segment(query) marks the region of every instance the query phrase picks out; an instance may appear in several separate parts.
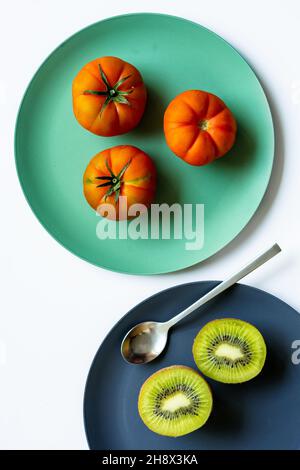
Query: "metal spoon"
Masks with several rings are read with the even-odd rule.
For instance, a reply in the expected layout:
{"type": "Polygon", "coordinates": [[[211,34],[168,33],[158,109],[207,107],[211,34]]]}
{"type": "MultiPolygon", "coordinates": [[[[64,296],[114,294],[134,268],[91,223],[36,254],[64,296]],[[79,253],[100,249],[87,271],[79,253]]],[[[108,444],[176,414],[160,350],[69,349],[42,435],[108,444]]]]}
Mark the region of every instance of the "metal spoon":
{"type": "Polygon", "coordinates": [[[212,299],[263,264],[281,251],[281,249],[278,244],[274,244],[273,246],[261,254],[251,262],[249,263],[238,272],[219,284],[214,288],[198,300],[181,312],[166,322],[161,322],[147,321],[139,324],[132,328],[125,336],[121,345],[121,353],[125,361],[134,364],[144,364],[153,360],[159,356],[165,348],[168,336],[169,329],[188,315],[207,302],[212,299]]]}

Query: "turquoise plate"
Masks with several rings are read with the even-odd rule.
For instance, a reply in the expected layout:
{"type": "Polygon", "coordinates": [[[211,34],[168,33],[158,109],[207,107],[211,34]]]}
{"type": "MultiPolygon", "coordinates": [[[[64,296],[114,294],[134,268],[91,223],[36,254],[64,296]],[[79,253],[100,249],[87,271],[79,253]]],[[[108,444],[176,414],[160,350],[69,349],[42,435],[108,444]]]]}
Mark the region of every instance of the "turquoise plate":
{"type": "Polygon", "coordinates": [[[16,165],[23,190],[32,209],[42,224],[55,239],[76,255],[98,266],[121,272],[140,274],[154,274],[175,271],[195,264],[211,256],[232,240],[243,228],[254,214],[266,190],[272,169],[274,150],[274,135],[271,114],[264,92],[255,74],[239,53],[220,37],[199,25],[183,19],[165,15],[141,13],[115,17],[94,24],[72,36],[54,51],[41,66],[29,85],[21,105],[16,125],[15,142],[16,165]],[[82,175],[91,157],[101,150],[118,144],[130,144],[140,147],[154,159],[158,172],[157,203],[204,204],[204,244],[200,249],[186,250],[186,239],[165,239],[99,239],[96,234],[99,218],[87,204],[82,193],[82,175]],[[85,63],[102,55],[114,55],[132,63],[141,71],[149,92],[148,105],[141,124],[132,132],[118,137],[104,138],[89,133],[79,125],[73,116],[71,98],[71,86],[74,76],[85,63]],[[233,111],[238,123],[238,136],[235,146],[227,156],[205,167],[192,167],[173,155],[165,143],[162,127],[163,113],[170,100],[181,91],[194,88],[207,90],[221,97],[233,111]]]}

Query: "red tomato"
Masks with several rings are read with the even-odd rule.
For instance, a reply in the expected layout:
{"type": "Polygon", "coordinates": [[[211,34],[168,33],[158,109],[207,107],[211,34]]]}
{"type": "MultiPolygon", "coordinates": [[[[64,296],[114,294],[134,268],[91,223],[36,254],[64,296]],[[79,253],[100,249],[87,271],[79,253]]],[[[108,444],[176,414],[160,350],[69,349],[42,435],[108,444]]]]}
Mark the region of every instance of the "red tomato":
{"type": "Polygon", "coordinates": [[[237,129],[236,122],[232,113],[222,100],[213,94],[204,91],[196,90],[190,90],[182,93],[173,99],[165,111],[164,120],[164,130],[167,143],[171,150],[179,157],[191,165],[204,165],[211,162],[216,159],[221,157],[230,150],[234,143],[237,129]]]}
{"type": "Polygon", "coordinates": [[[149,156],[141,150],[133,146],[127,145],[121,145],[102,151],[94,156],[87,167],[83,177],[83,187],[85,198],[92,208],[98,211],[101,215],[114,220],[119,220],[129,218],[128,213],[124,214],[120,214],[119,207],[120,196],[126,197],[128,210],[134,204],[142,204],[148,208],[154,199],[156,184],[156,170],[153,162],[149,156]],[[107,210],[107,204],[112,204],[113,213],[107,210]]]}
{"type": "Polygon", "coordinates": [[[78,73],[73,82],[72,92],[73,96],[73,110],[76,118],[83,127],[95,134],[103,136],[112,136],[122,134],[128,132],[137,126],[142,117],[145,108],[147,95],[146,88],[140,73],[134,66],[116,57],[103,57],[92,61],[85,65],[78,73]]]}

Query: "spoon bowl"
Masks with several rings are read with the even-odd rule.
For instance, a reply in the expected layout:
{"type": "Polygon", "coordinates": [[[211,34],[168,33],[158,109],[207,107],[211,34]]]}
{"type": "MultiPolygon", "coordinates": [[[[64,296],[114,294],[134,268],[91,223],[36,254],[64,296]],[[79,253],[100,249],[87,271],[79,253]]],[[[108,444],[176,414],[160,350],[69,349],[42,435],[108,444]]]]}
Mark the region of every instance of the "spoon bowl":
{"type": "Polygon", "coordinates": [[[165,322],[163,323],[151,321],[147,321],[139,324],[132,328],[126,335],[123,340],[121,347],[121,352],[124,359],[128,362],[134,364],[144,364],[149,362],[156,358],[164,349],[167,341],[168,333],[168,328],[165,322]]]}

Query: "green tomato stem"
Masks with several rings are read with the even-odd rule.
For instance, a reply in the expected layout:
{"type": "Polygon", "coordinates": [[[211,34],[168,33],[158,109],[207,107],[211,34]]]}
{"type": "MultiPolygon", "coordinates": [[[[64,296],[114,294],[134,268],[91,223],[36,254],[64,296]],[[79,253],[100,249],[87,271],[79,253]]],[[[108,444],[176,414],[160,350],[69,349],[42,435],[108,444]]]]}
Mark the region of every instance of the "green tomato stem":
{"type": "Polygon", "coordinates": [[[126,96],[133,92],[133,87],[129,90],[119,90],[118,88],[127,80],[132,76],[130,75],[122,78],[112,87],[109,82],[100,64],[98,66],[100,74],[101,79],[107,89],[105,91],[91,90],[86,90],[82,93],[85,95],[106,96],[106,99],[101,108],[99,115],[100,118],[104,110],[111,101],[115,101],[117,103],[129,105],[131,103],[127,100],[126,96]]]}

